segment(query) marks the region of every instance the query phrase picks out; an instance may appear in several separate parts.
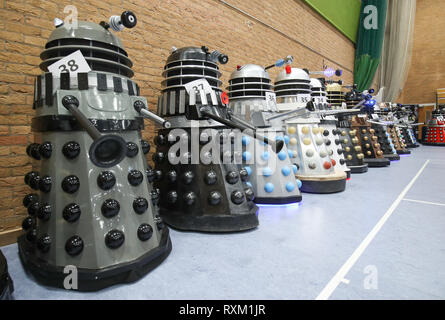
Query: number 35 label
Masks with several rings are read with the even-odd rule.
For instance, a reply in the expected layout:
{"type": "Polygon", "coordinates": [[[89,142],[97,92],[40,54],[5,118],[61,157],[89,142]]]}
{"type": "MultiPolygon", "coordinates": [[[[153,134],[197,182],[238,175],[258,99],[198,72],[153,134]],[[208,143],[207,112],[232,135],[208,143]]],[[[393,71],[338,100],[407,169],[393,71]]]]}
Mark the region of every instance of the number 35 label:
{"type": "Polygon", "coordinates": [[[86,60],[79,49],[73,53],[48,66],[48,71],[52,73],[54,77],[55,76],[60,76],[60,73],[64,72],[68,72],[71,74],[75,74],[81,72],[87,72],[91,71],[91,70],[86,60]]]}

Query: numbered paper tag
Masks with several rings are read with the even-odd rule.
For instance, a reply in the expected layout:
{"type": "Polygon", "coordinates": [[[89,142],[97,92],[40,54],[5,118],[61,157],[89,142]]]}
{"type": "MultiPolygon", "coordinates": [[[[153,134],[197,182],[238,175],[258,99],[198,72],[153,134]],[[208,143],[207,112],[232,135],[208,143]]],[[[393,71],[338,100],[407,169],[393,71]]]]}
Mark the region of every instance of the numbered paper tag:
{"type": "Polygon", "coordinates": [[[267,104],[269,107],[273,107],[276,106],[276,94],[273,92],[265,92],[265,96],[267,104]]]}
{"type": "Polygon", "coordinates": [[[298,103],[302,103],[307,104],[310,100],[311,102],[311,96],[298,96],[297,101],[298,103]]]}
{"type": "Polygon", "coordinates": [[[54,77],[60,76],[60,73],[64,72],[68,72],[71,74],[75,74],[81,72],[83,73],[91,71],[90,67],[79,49],[73,53],[48,66],[48,71],[52,73],[54,77]]]}
{"type": "Polygon", "coordinates": [[[206,94],[211,94],[213,91],[210,85],[207,80],[203,79],[199,79],[188,83],[184,85],[184,86],[186,90],[189,95],[193,92],[196,94],[199,94],[201,90],[202,91],[206,94]]]}

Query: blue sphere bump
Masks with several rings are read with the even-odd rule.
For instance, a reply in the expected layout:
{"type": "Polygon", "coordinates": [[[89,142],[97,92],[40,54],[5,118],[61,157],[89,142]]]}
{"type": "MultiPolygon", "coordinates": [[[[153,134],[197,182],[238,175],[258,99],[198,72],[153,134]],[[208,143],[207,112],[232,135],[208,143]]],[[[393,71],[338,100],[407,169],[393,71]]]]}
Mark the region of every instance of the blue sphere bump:
{"type": "Polygon", "coordinates": [[[285,166],[281,169],[283,175],[285,176],[289,176],[291,172],[291,169],[289,167],[285,166]]]}
{"type": "Polygon", "coordinates": [[[243,168],[247,171],[249,177],[251,175],[252,171],[252,169],[248,166],[247,166],[243,168]]]}
{"type": "Polygon", "coordinates": [[[268,177],[272,175],[272,171],[269,167],[265,167],[264,169],[263,167],[263,175],[266,177],[268,177]]]}
{"type": "Polygon", "coordinates": [[[284,161],[287,157],[287,155],[285,151],[280,151],[278,154],[278,158],[282,161],[284,161]]]}
{"type": "Polygon", "coordinates": [[[243,146],[247,146],[250,142],[251,141],[250,137],[246,136],[243,136],[242,139],[242,144],[243,146]]]}
{"type": "Polygon", "coordinates": [[[301,188],[302,184],[301,180],[297,179],[296,178],[297,185],[299,189],[301,188]]]}
{"type": "Polygon", "coordinates": [[[252,188],[252,184],[250,182],[246,182],[246,185],[252,188]]]}
{"type": "Polygon", "coordinates": [[[286,185],[286,189],[288,192],[292,192],[295,188],[295,184],[291,182],[288,182],[286,185]]]}
{"type": "Polygon", "coordinates": [[[292,168],[295,175],[298,171],[298,167],[296,165],[292,165],[292,168]]]}
{"type": "Polygon", "coordinates": [[[262,155],[261,158],[266,161],[269,160],[270,156],[269,152],[265,151],[262,155]]]}
{"type": "Polygon", "coordinates": [[[289,136],[285,135],[284,138],[285,144],[288,145],[290,140],[289,136]]]}
{"type": "Polygon", "coordinates": [[[245,151],[244,153],[243,151],[242,157],[244,161],[249,161],[251,158],[251,153],[247,151],[245,151]]]}
{"type": "Polygon", "coordinates": [[[266,184],[264,188],[267,193],[269,193],[273,192],[274,188],[274,185],[273,184],[269,182],[269,183],[266,184]]]}
{"type": "Polygon", "coordinates": [[[283,136],[279,136],[279,135],[275,137],[275,140],[278,141],[284,141],[284,137],[283,136]]]}
{"type": "Polygon", "coordinates": [[[293,150],[288,150],[289,159],[290,158],[294,158],[294,154],[293,150]]]}

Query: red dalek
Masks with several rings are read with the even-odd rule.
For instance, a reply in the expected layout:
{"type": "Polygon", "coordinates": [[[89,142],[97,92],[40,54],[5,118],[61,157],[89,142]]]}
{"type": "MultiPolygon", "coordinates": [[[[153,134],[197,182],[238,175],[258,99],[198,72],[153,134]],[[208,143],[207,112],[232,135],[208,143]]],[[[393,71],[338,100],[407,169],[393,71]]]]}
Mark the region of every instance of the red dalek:
{"type": "Polygon", "coordinates": [[[433,112],[432,119],[428,123],[423,129],[423,144],[428,145],[445,146],[445,110],[440,110],[442,111],[437,111],[433,112]]]}

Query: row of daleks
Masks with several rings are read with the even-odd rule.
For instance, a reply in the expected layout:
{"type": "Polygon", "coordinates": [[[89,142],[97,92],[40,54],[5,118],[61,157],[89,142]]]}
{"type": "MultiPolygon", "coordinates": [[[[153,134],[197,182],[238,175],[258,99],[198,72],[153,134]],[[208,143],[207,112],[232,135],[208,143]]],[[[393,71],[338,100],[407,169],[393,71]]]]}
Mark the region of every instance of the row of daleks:
{"type": "Polygon", "coordinates": [[[172,249],[167,225],[177,229],[202,232],[236,232],[258,227],[258,204],[284,205],[301,202],[302,193],[330,193],[344,191],[351,173],[364,173],[371,167],[385,167],[417,145],[410,124],[400,123],[396,113],[386,110],[375,111],[372,90],[358,92],[353,85],[345,95],[341,81],[328,80],[334,75],[340,76],[342,71],[327,69],[319,72],[291,67],[292,56],[285,57],[266,67],[253,64],[238,66],[230,76],[226,94],[221,88],[219,64],[228,63],[228,57],[216,50],[212,51],[205,47],[172,48],[163,71],[162,92],[159,97],[156,114],[149,111],[147,101],[132,78],[132,63],[118,37],[112,32],[134,27],[138,19],[132,12],[126,11],[119,16],[112,16],[108,22],[95,23],[79,21],[76,29],[56,19],[55,27],[40,56],[43,74],[36,78],[33,108],[36,112],[31,124],[35,142],[26,148],[33,162],[33,170],[25,175],[25,183],[33,190],[22,199],[29,215],[23,222],[24,234],[18,238],[19,257],[26,271],[40,283],[61,288],[94,291],[116,284],[138,280],[164,260],[172,249]],[[79,50],[92,70],[88,72],[51,74],[47,67],[79,50]],[[141,139],[145,117],[159,125],[154,141],[153,167],[147,164],[146,156],[150,151],[150,143],[141,139]],[[75,267],[77,282],[66,281],[66,266],[75,267]],[[273,84],[267,70],[274,67],[283,67],[273,84]]]}

